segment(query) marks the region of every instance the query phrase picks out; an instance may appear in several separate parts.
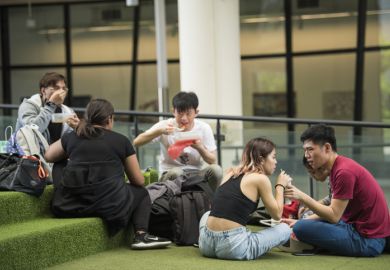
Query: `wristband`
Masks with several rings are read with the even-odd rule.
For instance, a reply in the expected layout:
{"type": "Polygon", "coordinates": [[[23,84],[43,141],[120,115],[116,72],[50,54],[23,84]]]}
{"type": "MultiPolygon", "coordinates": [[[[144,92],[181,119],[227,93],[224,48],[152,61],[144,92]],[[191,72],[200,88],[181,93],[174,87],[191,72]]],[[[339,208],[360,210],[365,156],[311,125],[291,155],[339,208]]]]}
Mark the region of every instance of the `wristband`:
{"type": "Polygon", "coordinates": [[[275,189],[279,186],[281,186],[283,188],[283,192],[285,190],[285,186],[284,186],[281,184],[277,184],[275,185],[275,189]]]}

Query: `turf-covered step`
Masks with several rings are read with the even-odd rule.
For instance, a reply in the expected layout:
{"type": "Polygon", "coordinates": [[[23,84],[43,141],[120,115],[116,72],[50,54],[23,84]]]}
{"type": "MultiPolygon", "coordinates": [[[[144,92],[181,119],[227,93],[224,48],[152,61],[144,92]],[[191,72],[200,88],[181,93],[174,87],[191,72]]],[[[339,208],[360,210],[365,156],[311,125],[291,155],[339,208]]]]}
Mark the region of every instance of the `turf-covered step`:
{"type": "Polygon", "coordinates": [[[48,217],[46,218],[38,218],[24,222],[4,225],[0,226],[0,265],[2,270],[11,269],[39,269],[86,256],[122,245],[129,242],[130,237],[128,232],[120,232],[115,237],[109,238],[102,220],[98,218],[59,219],[48,217]]]}
{"type": "Polygon", "coordinates": [[[49,207],[50,201],[53,195],[53,186],[46,186],[44,193],[38,198],[21,192],[0,191],[0,226],[5,224],[21,222],[43,216],[47,216],[50,215],[49,207]]]}
{"type": "MultiPolygon", "coordinates": [[[[44,193],[38,198],[21,192],[0,191],[0,226],[6,224],[21,222],[39,217],[51,215],[49,207],[51,199],[52,199],[54,190],[52,185],[48,185],[45,189],[44,193]]],[[[149,167],[144,173],[145,181],[145,185],[158,181],[158,174],[156,170],[149,167]]]]}

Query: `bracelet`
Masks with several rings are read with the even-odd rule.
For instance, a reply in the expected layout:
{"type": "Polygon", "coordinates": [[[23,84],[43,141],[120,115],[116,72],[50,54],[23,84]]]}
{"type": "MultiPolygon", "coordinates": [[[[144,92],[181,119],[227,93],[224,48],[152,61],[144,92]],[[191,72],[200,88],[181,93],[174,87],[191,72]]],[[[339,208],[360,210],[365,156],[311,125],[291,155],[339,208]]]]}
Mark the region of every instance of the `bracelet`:
{"type": "Polygon", "coordinates": [[[273,187],[275,187],[275,189],[279,186],[281,186],[283,188],[283,192],[285,190],[285,186],[284,186],[281,184],[277,184],[273,187]]]}

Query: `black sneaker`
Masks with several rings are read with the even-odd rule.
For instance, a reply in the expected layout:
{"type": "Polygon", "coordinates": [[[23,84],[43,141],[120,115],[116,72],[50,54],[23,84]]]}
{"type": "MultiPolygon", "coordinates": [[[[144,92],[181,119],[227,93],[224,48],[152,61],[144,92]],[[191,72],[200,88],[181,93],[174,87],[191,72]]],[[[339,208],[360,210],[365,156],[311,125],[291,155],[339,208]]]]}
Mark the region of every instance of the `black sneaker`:
{"type": "Polygon", "coordinates": [[[134,240],[131,246],[134,249],[144,249],[161,248],[165,247],[171,244],[171,241],[165,238],[163,238],[151,235],[147,233],[143,233],[141,234],[136,234],[134,238],[134,240]]]}

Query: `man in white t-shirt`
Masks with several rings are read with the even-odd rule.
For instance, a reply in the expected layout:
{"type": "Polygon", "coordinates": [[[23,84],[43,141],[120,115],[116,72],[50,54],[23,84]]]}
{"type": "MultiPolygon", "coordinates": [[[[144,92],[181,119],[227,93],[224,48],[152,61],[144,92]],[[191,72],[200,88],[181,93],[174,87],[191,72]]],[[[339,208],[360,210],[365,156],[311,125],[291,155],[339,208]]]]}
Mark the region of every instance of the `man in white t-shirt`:
{"type": "Polygon", "coordinates": [[[152,141],[160,143],[160,156],[159,169],[161,177],[160,181],[170,180],[174,179],[179,175],[185,174],[190,175],[194,173],[200,173],[209,183],[214,190],[218,185],[222,178],[222,168],[216,164],[216,146],[212,130],[208,124],[197,119],[195,119],[199,112],[198,107],[199,102],[195,93],[191,92],[180,92],[174,96],[172,101],[174,118],[163,120],[157,123],[143,133],[137,136],[133,142],[135,146],[140,146],[152,141]],[[186,146],[177,158],[173,159],[168,155],[168,148],[175,143],[175,136],[180,135],[179,132],[188,132],[189,130],[200,138],[195,140],[192,145],[186,146]],[[204,166],[205,161],[208,165],[204,166]]]}

